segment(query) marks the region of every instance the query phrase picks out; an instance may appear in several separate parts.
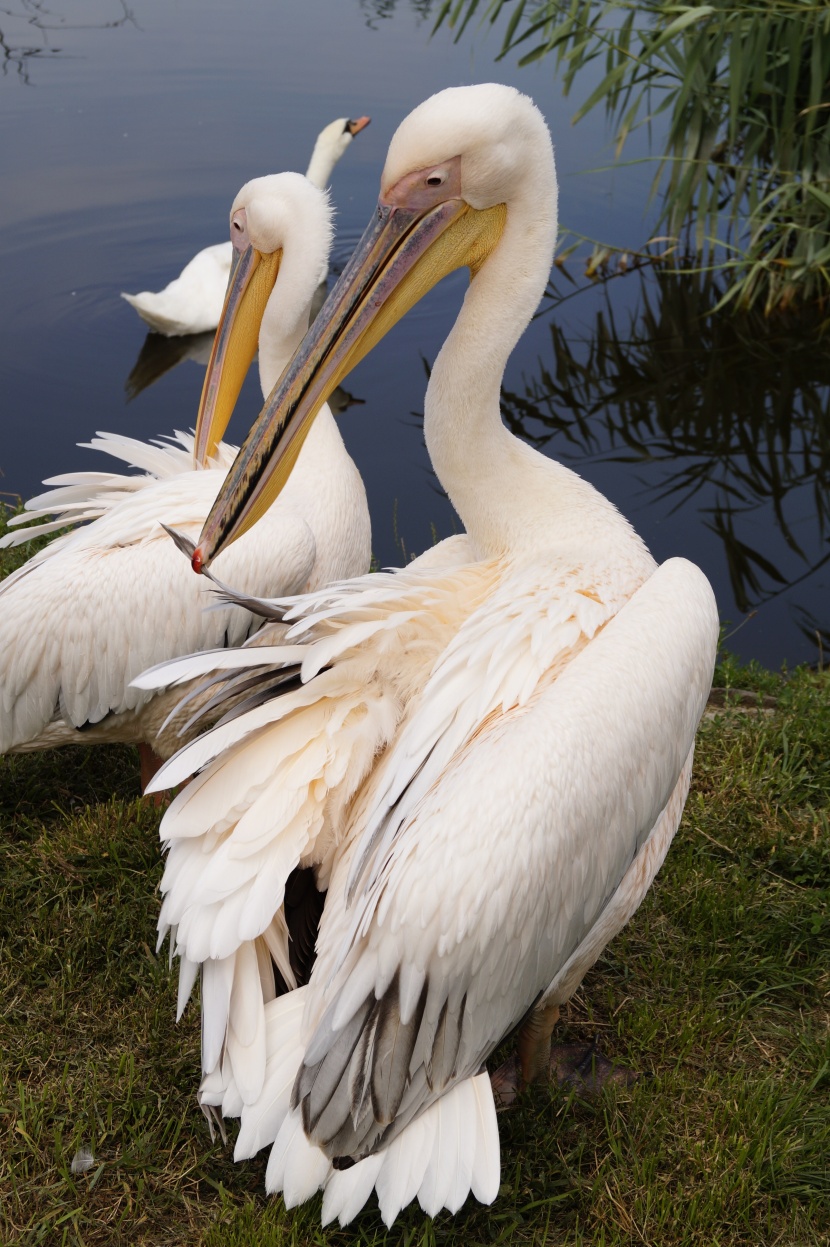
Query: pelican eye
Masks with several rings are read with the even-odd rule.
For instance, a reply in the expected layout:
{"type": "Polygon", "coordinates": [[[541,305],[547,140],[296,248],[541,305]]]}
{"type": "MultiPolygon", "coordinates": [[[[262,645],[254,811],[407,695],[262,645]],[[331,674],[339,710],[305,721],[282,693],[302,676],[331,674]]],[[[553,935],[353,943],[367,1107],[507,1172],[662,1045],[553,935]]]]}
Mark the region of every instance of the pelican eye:
{"type": "Polygon", "coordinates": [[[443,185],[446,180],[447,175],[443,172],[433,172],[426,178],[425,183],[428,186],[435,187],[443,185]]]}
{"type": "Polygon", "coordinates": [[[241,251],[249,244],[249,240],[247,232],[247,214],[246,209],[242,208],[233,213],[231,220],[231,240],[233,245],[236,250],[241,251]]]}

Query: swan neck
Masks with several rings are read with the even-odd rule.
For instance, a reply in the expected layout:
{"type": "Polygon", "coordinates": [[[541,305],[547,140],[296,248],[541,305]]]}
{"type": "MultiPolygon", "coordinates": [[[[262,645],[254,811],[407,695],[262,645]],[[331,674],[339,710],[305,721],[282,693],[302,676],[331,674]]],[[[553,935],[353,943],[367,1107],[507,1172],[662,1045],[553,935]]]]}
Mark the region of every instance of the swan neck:
{"type": "Polygon", "coordinates": [[[325,190],[328,186],[332,172],[339,159],[341,154],[327,137],[320,136],[315,144],[305,176],[310,182],[321,190],[325,190]]]}

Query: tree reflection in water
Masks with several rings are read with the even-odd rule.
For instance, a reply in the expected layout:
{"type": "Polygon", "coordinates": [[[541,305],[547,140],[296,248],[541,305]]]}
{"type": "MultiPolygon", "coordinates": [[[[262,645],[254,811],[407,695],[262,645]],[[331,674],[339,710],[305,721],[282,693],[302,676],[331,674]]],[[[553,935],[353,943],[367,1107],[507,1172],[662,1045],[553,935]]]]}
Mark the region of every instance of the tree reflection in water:
{"type": "Polygon", "coordinates": [[[53,40],[56,34],[64,40],[69,32],[91,29],[110,29],[137,23],[125,0],[105,0],[104,5],[79,4],[74,0],[67,16],[64,3],[50,4],[43,0],[11,0],[0,8],[0,72],[5,76],[13,72],[25,84],[31,84],[30,67],[33,60],[62,55],[64,48],[54,45],[53,40]]]}
{"type": "MultiPolygon", "coordinates": [[[[363,13],[366,26],[371,29],[378,29],[378,22],[394,17],[399,0],[359,0],[360,7],[363,13]]],[[[432,17],[433,0],[409,0],[409,8],[415,15],[420,23],[432,17]]]]}
{"type": "MultiPolygon", "coordinates": [[[[816,308],[769,320],[760,312],[714,311],[723,292],[717,280],[665,271],[639,275],[641,295],[623,328],[608,295],[589,332],[577,337],[557,310],[564,301],[554,288],[541,315],[552,313],[550,364],[540,360],[538,374],[524,382],[524,393],[503,392],[503,418],[512,429],[537,446],[557,438],[556,456],[572,460],[589,456],[622,463],[667,465],[668,471],[647,487],[657,501],[671,499],[673,510],[690,506],[707,486],[698,506],[707,526],[723,543],[736,606],[746,613],[807,578],[830,559],[827,547],[830,497],[830,352],[824,315],[816,308]],[[777,529],[793,557],[775,562],[746,539],[746,520],[764,510],[764,523],[777,529]],[[804,490],[812,497],[813,517],[804,525],[804,490]]],[[[826,622],[801,606],[799,627],[815,643],[818,634],[830,645],[826,622]]]]}

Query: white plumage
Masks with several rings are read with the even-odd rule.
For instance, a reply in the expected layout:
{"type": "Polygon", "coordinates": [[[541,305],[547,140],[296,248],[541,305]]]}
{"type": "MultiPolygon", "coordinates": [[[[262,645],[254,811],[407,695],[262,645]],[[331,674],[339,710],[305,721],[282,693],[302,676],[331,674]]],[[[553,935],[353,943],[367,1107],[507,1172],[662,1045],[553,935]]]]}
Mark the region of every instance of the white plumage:
{"type": "MultiPolygon", "coordinates": [[[[216,441],[215,412],[205,399],[197,434],[205,456],[194,454],[194,436],[181,433],[149,445],[118,435],[101,434],[88,445],[121,458],[141,474],[78,473],[53,478],[54,490],[31,501],[20,522],[57,514],[57,519],[12,532],[1,543],[7,546],[65,526],[91,521],[55,539],[0,586],[0,751],[115,740],[151,744],[164,755],[177,746],[157,737],[173,702],[129,687],[130,680],[150,664],[195,650],[240,644],[259,621],[236,605],[205,611],[214,598],[207,584],[194,577],[159,522],[169,522],[194,538],[208,513],[236,451],[216,441]]],[[[260,526],[223,560],[222,571],[246,592],[299,592],[367,569],[370,556],[370,527],[364,487],[328,410],[300,458],[288,489],[260,526]]],[[[331,238],[330,210],[325,195],[299,174],[282,174],[248,183],[234,203],[233,220],[247,219],[252,240],[270,255],[282,254],[275,285],[259,322],[251,318],[249,335],[259,329],[261,382],[266,394],[308,325],[308,309],[331,238]]],[[[224,383],[220,357],[206,382],[206,397],[224,383]]]]}
{"type": "MultiPolygon", "coordinates": [[[[214,330],[220,321],[232,260],[232,244],[227,241],[201,249],[188,263],[179,275],[159,292],[122,293],[122,297],[132,306],[153,331],[169,337],[198,334],[214,330]]],[[[318,135],[305,177],[316,187],[325,189],[334,168],[350,144],[353,137],[369,123],[368,116],[355,119],[340,118],[330,123],[318,135]]],[[[318,272],[318,284],[326,280],[328,269],[327,260],[318,272]]]]}
{"type": "MultiPolygon", "coordinates": [[[[498,1153],[491,1085],[479,1071],[503,1037],[519,1025],[550,1019],[644,897],[677,828],[688,788],[695,732],[709,689],[718,633],[717,607],[705,576],[682,558],[658,566],[627,522],[588,482],[516,440],[500,423],[499,386],[507,356],[537,306],[549,272],[556,230],[556,181],[549,133],[531,101],[505,86],[478,86],[442,92],[411,113],[391,141],[376,215],[338,286],[266,405],[247,460],[272,446],[272,461],[254,474],[263,491],[289,445],[306,430],[319,397],[418,296],[451,268],[467,262],[474,276],[454,328],[433,367],[425,405],[425,434],[433,464],[467,529],[397,573],[369,576],[275,605],[273,615],[291,626],[276,644],[222,655],[221,678],[236,665],[250,698],[168,763],[157,787],[203,769],[167,810],[161,832],[169,851],[160,924],[187,965],[203,963],[204,1102],[241,1115],[237,1158],[272,1144],[265,1185],[295,1203],[324,1186],[323,1218],[349,1221],[375,1188],[386,1224],[414,1196],[430,1214],[459,1207],[468,1193],[492,1201],[498,1188],[498,1153]],[[296,867],[310,867],[327,894],[308,985],[276,1000],[262,954],[296,867]],[[264,1053],[231,1043],[243,997],[246,1033],[265,1032],[264,1053]],[[283,692],[272,685],[280,671],[301,677],[283,692]]],[[[193,564],[203,566],[251,521],[246,474],[238,465],[207,521],[193,564]]],[[[141,687],[206,675],[215,664],[209,654],[143,675],[141,687]]]]}

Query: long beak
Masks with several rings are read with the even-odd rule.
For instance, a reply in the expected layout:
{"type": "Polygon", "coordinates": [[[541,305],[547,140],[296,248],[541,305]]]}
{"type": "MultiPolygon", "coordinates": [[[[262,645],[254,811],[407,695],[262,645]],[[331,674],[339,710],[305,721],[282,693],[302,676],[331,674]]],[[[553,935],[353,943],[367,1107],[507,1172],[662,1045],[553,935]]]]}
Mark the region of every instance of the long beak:
{"type": "Polygon", "coordinates": [[[203,467],[215,451],[228,425],[250,365],[256,353],[260,326],[266,305],[276,282],[282,255],[281,249],[266,255],[249,246],[241,252],[235,251],[222,314],[215,338],[205,378],[197,420],[194,450],[195,461],[203,467]]]}
{"type": "Polygon", "coordinates": [[[235,460],[203,528],[191,565],[198,572],[208,565],[224,547],[244,533],[265,513],[286,483],[315,415],[334,389],[383,336],[439,280],[458,267],[469,266],[473,276],[499,240],[507,213],[503,203],[484,210],[473,209],[462,198],[450,198],[427,210],[381,202],[343,274],[268,399],[235,460]]]}

